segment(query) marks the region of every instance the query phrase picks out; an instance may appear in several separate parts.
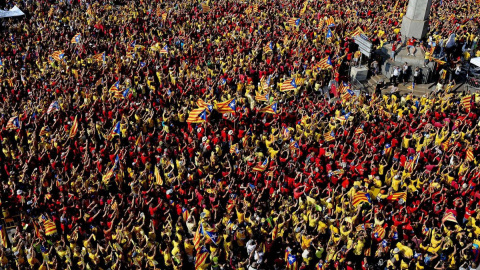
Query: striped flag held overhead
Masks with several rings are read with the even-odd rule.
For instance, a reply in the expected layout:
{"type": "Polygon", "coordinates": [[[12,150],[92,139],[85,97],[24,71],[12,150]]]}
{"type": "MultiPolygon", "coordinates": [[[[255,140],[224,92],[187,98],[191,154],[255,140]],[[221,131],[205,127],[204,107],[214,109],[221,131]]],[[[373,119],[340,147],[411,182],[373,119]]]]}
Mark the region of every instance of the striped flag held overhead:
{"type": "Polygon", "coordinates": [[[270,42],[266,45],[265,46],[263,50],[265,54],[273,52],[273,49],[272,42],[270,42]]]}
{"type": "Polygon", "coordinates": [[[458,223],[458,222],[455,215],[451,212],[446,212],[448,213],[445,213],[443,218],[442,219],[442,223],[449,222],[458,223]]]}
{"type": "Polygon", "coordinates": [[[119,81],[118,81],[114,83],[109,90],[109,92],[113,92],[114,93],[119,91],[119,81]]]}
{"type": "Polygon", "coordinates": [[[11,117],[7,123],[6,128],[7,129],[9,130],[14,129],[19,129],[20,127],[19,119],[18,116],[13,116],[15,117],[11,117]]]}
{"type": "Polygon", "coordinates": [[[291,19],[290,17],[287,21],[287,24],[292,26],[296,26],[299,25],[300,21],[301,20],[293,17],[291,19]]]}
{"type": "Polygon", "coordinates": [[[161,54],[168,54],[168,45],[166,45],[158,52],[161,54]]]}
{"type": "Polygon", "coordinates": [[[358,191],[353,197],[352,203],[354,207],[355,206],[359,205],[363,203],[371,203],[371,199],[369,194],[361,191],[358,191]]]}
{"type": "Polygon", "coordinates": [[[262,95],[258,93],[257,93],[255,97],[255,100],[260,101],[267,101],[268,103],[269,95],[270,94],[266,94],[262,95]]]}
{"type": "Polygon", "coordinates": [[[196,108],[198,109],[193,109],[190,113],[188,118],[186,122],[189,123],[201,123],[206,121],[206,109],[204,108],[196,108]]]}
{"type": "Polygon", "coordinates": [[[297,85],[294,78],[290,78],[292,79],[288,79],[283,82],[280,91],[286,92],[284,91],[291,91],[296,89],[297,87],[297,85]]]}
{"type": "Polygon", "coordinates": [[[355,134],[358,134],[356,135],[361,134],[364,132],[364,126],[362,125],[360,126],[355,130],[355,134]]]}
{"type": "Polygon", "coordinates": [[[263,163],[259,164],[256,165],[253,169],[254,172],[262,172],[266,170],[268,166],[269,161],[268,157],[263,163]]]}
{"type": "Polygon", "coordinates": [[[259,112],[274,114],[278,113],[277,112],[277,103],[274,103],[270,105],[259,110],[259,112]]]}
{"type": "Polygon", "coordinates": [[[238,144],[232,144],[230,147],[230,154],[233,154],[238,155],[240,152],[238,148],[238,144]]]}
{"type": "Polygon", "coordinates": [[[193,242],[196,250],[199,250],[200,248],[201,239],[203,234],[204,234],[203,229],[203,225],[201,222],[198,226],[194,236],[193,242]]]}
{"type": "Polygon", "coordinates": [[[355,93],[350,89],[348,89],[342,94],[341,99],[342,97],[342,101],[347,101],[354,96],[355,96],[355,93]]]}
{"type": "Polygon", "coordinates": [[[335,135],[333,131],[330,133],[324,134],[324,137],[327,142],[330,142],[335,140],[335,135]]]}
{"type": "Polygon", "coordinates": [[[120,122],[119,120],[112,130],[110,134],[112,137],[117,136],[121,136],[120,122]]]}
{"type": "Polygon", "coordinates": [[[473,152],[473,150],[471,147],[467,149],[466,154],[466,161],[474,161],[475,159],[473,152]]]}
{"type": "Polygon", "coordinates": [[[297,142],[292,138],[290,140],[289,148],[290,150],[294,150],[299,149],[299,146],[297,142]]]}
{"type": "Polygon", "coordinates": [[[350,37],[353,38],[362,34],[364,34],[363,30],[359,27],[358,26],[355,30],[350,33],[350,37]]]}
{"type": "Polygon", "coordinates": [[[57,229],[55,223],[51,220],[49,219],[45,221],[44,222],[45,235],[49,236],[57,233],[57,229]]]}
{"type": "Polygon", "coordinates": [[[351,113],[349,113],[351,112],[347,113],[344,115],[337,117],[336,116],[336,120],[341,121],[339,122],[343,122],[347,120],[348,120],[349,116],[350,118],[351,113]]]}
{"type": "Polygon", "coordinates": [[[204,108],[208,109],[208,113],[209,112],[213,111],[213,105],[205,102],[203,99],[199,98],[196,103],[196,105],[200,108],[204,108]]]}
{"type": "Polygon", "coordinates": [[[316,69],[320,69],[324,70],[333,68],[333,65],[331,61],[330,56],[327,56],[319,61],[315,66],[316,69]]]}
{"type": "Polygon", "coordinates": [[[319,20],[318,24],[317,25],[317,29],[322,30],[323,30],[324,26],[325,26],[324,21],[325,20],[319,20]]]}
{"type": "Polygon", "coordinates": [[[78,33],[71,39],[71,43],[74,44],[80,43],[81,35],[82,34],[78,33]]]}
{"type": "Polygon", "coordinates": [[[54,60],[59,61],[64,60],[65,62],[64,58],[65,54],[64,56],[64,52],[63,50],[61,51],[54,51],[51,56],[54,60]]]}
{"type": "Polygon", "coordinates": [[[333,27],[335,26],[335,22],[332,16],[330,16],[330,17],[326,19],[326,23],[327,27],[333,27]]]}
{"type": "Polygon", "coordinates": [[[461,100],[462,105],[464,106],[467,111],[469,111],[471,107],[471,102],[472,98],[471,95],[470,95],[463,97],[461,100]]]}
{"type": "Polygon", "coordinates": [[[47,110],[47,114],[50,114],[51,112],[55,112],[59,110],[60,109],[59,105],[57,101],[53,101],[49,106],[49,108],[47,110]]]}
{"type": "Polygon", "coordinates": [[[403,199],[403,201],[406,201],[407,199],[407,193],[405,192],[396,192],[398,193],[393,193],[393,194],[387,197],[387,200],[393,201],[397,201],[401,199],[403,199]]]}
{"type": "Polygon", "coordinates": [[[383,239],[384,238],[386,234],[385,230],[382,226],[378,225],[374,228],[374,229],[372,233],[373,233],[374,238],[381,239],[383,239]]]}
{"type": "Polygon", "coordinates": [[[231,99],[226,101],[218,103],[215,104],[215,108],[220,114],[231,113],[235,113],[236,109],[236,101],[235,99],[231,99]]]}
{"type": "Polygon", "coordinates": [[[95,61],[102,62],[102,61],[105,62],[106,55],[104,51],[103,53],[101,53],[97,54],[92,57],[95,61]]]}
{"type": "Polygon", "coordinates": [[[42,127],[39,134],[40,136],[44,136],[48,134],[50,131],[49,127],[45,126],[43,127],[42,127]]]}
{"type": "Polygon", "coordinates": [[[70,131],[69,138],[74,138],[78,131],[78,124],[77,117],[76,115],[72,126],[70,131]]]}
{"type": "Polygon", "coordinates": [[[199,270],[204,269],[204,266],[208,257],[209,255],[210,257],[210,253],[208,250],[205,246],[202,246],[198,251],[195,258],[195,270],[199,270]]]}

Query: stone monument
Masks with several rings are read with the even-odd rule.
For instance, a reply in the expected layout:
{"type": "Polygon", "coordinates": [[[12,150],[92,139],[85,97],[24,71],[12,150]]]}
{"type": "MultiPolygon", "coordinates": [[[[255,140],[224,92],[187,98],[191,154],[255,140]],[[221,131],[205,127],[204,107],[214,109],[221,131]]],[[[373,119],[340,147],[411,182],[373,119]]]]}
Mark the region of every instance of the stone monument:
{"type": "Polygon", "coordinates": [[[404,15],[402,23],[401,32],[402,36],[408,38],[413,37],[417,39],[423,38],[427,33],[429,18],[430,11],[432,0],[409,0],[409,2],[405,16],[404,15]]]}

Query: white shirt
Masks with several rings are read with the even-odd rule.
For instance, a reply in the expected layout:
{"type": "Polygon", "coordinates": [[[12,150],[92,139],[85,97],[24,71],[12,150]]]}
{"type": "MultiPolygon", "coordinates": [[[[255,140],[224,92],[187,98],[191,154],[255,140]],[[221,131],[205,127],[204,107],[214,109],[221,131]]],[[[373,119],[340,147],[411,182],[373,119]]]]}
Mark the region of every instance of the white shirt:
{"type": "Polygon", "coordinates": [[[399,69],[397,68],[395,68],[393,72],[393,76],[399,76],[399,69]]]}
{"type": "Polygon", "coordinates": [[[256,244],[254,244],[254,240],[250,240],[246,243],[247,253],[250,255],[255,249],[256,248],[256,244]]]}

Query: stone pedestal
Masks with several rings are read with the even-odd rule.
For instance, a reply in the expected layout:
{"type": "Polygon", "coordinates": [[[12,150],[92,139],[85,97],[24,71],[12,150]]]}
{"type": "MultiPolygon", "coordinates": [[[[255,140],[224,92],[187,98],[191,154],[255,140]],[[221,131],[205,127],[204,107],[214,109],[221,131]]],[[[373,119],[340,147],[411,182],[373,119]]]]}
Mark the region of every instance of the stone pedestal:
{"type": "Polygon", "coordinates": [[[368,72],[368,68],[364,66],[360,66],[358,67],[352,67],[351,70],[351,77],[355,78],[356,79],[361,82],[361,81],[365,81],[367,80],[368,72]]]}
{"type": "Polygon", "coordinates": [[[411,37],[418,39],[422,38],[427,34],[427,30],[430,10],[432,2],[432,0],[409,0],[406,15],[403,17],[401,31],[402,36],[407,39],[411,37]]]}

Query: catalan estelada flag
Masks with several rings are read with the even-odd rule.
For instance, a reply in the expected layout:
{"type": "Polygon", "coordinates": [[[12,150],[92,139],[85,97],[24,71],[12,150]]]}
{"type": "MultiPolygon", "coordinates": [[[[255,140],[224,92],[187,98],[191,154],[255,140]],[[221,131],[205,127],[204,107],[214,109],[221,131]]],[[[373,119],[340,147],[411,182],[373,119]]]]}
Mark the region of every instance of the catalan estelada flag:
{"type": "Polygon", "coordinates": [[[334,118],[337,120],[341,122],[348,120],[349,116],[350,118],[351,113],[349,113],[351,112],[347,113],[341,116],[334,118]]]}
{"type": "Polygon", "coordinates": [[[119,157],[117,154],[114,164],[110,170],[103,176],[102,181],[106,182],[113,176],[116,169],[118,168],[119,164],[119,157]]]}
{"type": "Polygon", "coordinates": [[[333,38],[333,34],[331,30],[329,29],[328,28],[326,36],[326,40],[329,40],[333,38]]]}
{"type": "Polygon", "coordinates": [[[238,144],[232,144],[230,147],[230,154],[233,154],[238,155],[239,153],[238,144]]]}
{"type": "Polygon", "coordinates": [[[51,56],[54,60],[59,61],[65,60],[64,59],[64,51],[54,51],[51,56]]]}
{"type": "Polygon", "coordinates": [[[293,78],[285,80],[283,83],[282,83],[280,91],[284,91],[283,92],[287,91],[291,91],[296,89],[297,87],[297,85],[294,78],[293,78]]]}
{"type": "Polygon", "coordinates": [[[129,44],[127,46],[127,52],[130,51],[134,50],[136,45],[136,40],[133,41],[129,44]]]}
{"type": "Polygon", "coordinates": [[[78,124],[77,117],[76,115],[72,126],[70,131],[69,138],[74,138],[78,131],[78,124]]]}
{"type": "Polygon", "coordinates": [[[278,113],[277,112],[277,103],[274,103],[270,105],[263,108],[258,111],[260,112],[274,114],[278,113]]]}
{"type": "Polygon", "coordinates": [[[215,108],[220,114],[231,113],[235,113],[236,109],[236,101],[235,99],[231,99],[226,101],[218,103],[215,104],[215,108]]]}
{"type": "Polygon", "coordinates": [[[268,157],[263,163],[259,164],[256,165],[253,169],[254,172],[262,172],[266,170],[268,166],[269,161],[268,157]]]}
{"type": "Polygon", "coordinates": [[[114,92],[114,93],[119,91],[119,81],[118,81],[114,83],[109,90],[109,92],[114,92]]]}
{"type": "Polygon", "coordinates": [[[2,246],[5,248],[9,247],[8,246],[7,235],[5,229],[3,225],[0,225],[0,239],[2,242],[2,246]]]}
{"type": "Polygon", "coordinates": [[[361,134],[364,132],[364,126],[362,125],[360,126],[355,130],[355,134],[358,134],[356,135],[361,134]]]}
{"type": "Polygon", "coordinates": [[[356,28],[356,29],[349,34],[351,38],[353,38],[362,34],[364,34],[363,30],[359,27],[356,28]]]}
{"type": "Polygon", "coordinates": [[[168,47],[166,44],[160,51],[161,54],[168,54],[168,47]]]}
{"type": "Polygon", "coordinates": [[[272,42],[269,42],[264,48],[263,50],[265,54],[273,52],[273,49],[272,42]]]}
{"type": "Polygon", "coordinates": [[[210,252],[208,250],[205,246],[202,246],[198,251],[196,255],[195,262],[195,270],[198,270],[205,269],[205,266],[208,256],[210,256],[210,252]]]}
{"type": "Polygon", "coordinates": [[[382,152],[383,155],[387,155],[388,156],[392,151],[392,149],[391,144],[387,143],[388,144],[385,144],[384,150],[382,152]]]}
{"type": "Polygon", "coordinates": [[[316,69],[321,69],[323,70],[333,68],[333,65],[331,61],[330,56],[327,56],[319,61],[315,66],[316,69]]]}
{"type": "Polygon", "coordinates": [[[455,216],[452,212],[449,212],[445,213],[443,218],[442,219],[442,223],[449,222],[458,223],[458,222],[455,216]]]}
{"type": "Polygon", "coordinates": [[[289,149],[291,150],[295,150],[299,148],[299,146],[297,142],[292,138],[290,140],[289,149]]]}
{"type": "Polygon", "coordinates": [[[49,127],[45,126],[41,128],[40,133],[40,134],[38,135],[43,136],[47,135],[50,131],[49,127]]]}
{"type": "Polygon", "coordinates": [[[105,52],[97,54],[92,57],[95,61],[101,62],[101,61],[105,62],[106,56],[105,52]]]}
{"type": "Polygon", "coordinates": [[[464,106],[467,111],[469,111],[471,107],[471,99],[472,101],[471,95],[470,95],[463,97],[461,100],[462,105],[464,106]]]}
{"type": "Polygon", "coordinates": [[[351,89],[347,89],[341,96],[342,101],[348,101],[351,97],[355,96],[355,94],[351,89]]]}
{"type": "Polygon", "coordinates": [[[290,270],[297,270],[298,268],[298,261],[296,256],[290,253],[287,257],[287,269],[290,270]]]}
{"type": "Polygon", "coordinates": [[[373,231],[372,233],[373,233],[374,238],[378,239],[382,239],[384,238],[386,234],[385,229],[381,226],[377,225],[373,231]]]}
{"type": "Polygon", "coordinates": [[[333,141],[335,140],[335,136],[333,131],[330,133],[324,134],[324,137],[327,142],[333,141]]]}
{"type": "Polygon", "coordinates": [[[48,109],[47,110],[47,114],[51,114],[49,113],[57,111],[60,109],[59,105],[57,101],[55,101],[50,104],[48,109]]]}
{"type": "Polygon", "coordinates": [[[206,121],[206,109],[204,108],[196,108],[198,109],[193,109],[190,113],[188,119],[185,121],[188,123],[201,123],[206,121]]]}
{"type": "Polygon", "coordinates": [[[393,201],[397,201],[401,199],[403,199],[405,202],[407,199],[407,193],[405,192],[396,192],[398,193],[393,193],[393,194],[387,197],[387,200],[393,201]]]}
{"type": "Polygon", "coordinates": [[[353,206],[356,206],[362,203],[371,203],[370,195],[367,193],[360,191],[353,196],[353,198],[352,202],[353,206]]]}
{"type": "Polygon", "coordinates": [[[218,233],[213,229],[209,227],[205,227],[204,230],[204,234],[208,240],[216,245],[218,245],[220,239],[218,233]]]}
{"type": "Polygon", "coordinates": [[[78,33],[71,39],[71,43],[74,44],[80,43],[81,35],[82,34],[78,33]]]}
{"type": "Polygon", "coordinates": [[[260,101],[268,101],[269,97],[269,94],[268,93],[263,95],[257,93],[255,97],[255,100],[260,101]]]}
{"type": "Polygon", "coordinates": [[[13,116],[15,117],[11,117],[7,123],[6,128],[6,129],[10,130],[11,129],[19,129],[20,127],[19,119],[18,116],[13,116]]]}
{"type": "Polygon", "coordinates": [[[213,111],[213,105],[205,102],[204,100],[200,98],[200,99],[197,100],[196,105],[200,108],[204,108],[208,109],[209,112],[213,111]]]}
{"type": "Polygon", "coordinates": [[[328,19],[327,17],[326,23],[327,27],[333,27],[335,26],[335,22],[332,16],[331,15],[328,19]]]}
{"type": "Polygon", "coordinates": [[[4,65],[4,64],[1,58],[0,59],[0,67],[1,69],[4,65]]]}
{"type": "Polygon", "coordinates": [[[119,120],[112,130],[110,134],[112,137],[117,136],[121,136],[120,122],[119,120]]]}
{"type": "Polygon", "coordinates": [[[291,26],[298,26],[300,23],[300,19],[292,17],[293,18],[291,18],[287,20],[287,24],[291,26]]]}
{"type": "Polygon", "coordinates": [[[199,250],[200,248],[201,240],[203,233],[203,223],[199,223],[198,226],[194,236],[193,242],[196,250],[199,250]]]}

